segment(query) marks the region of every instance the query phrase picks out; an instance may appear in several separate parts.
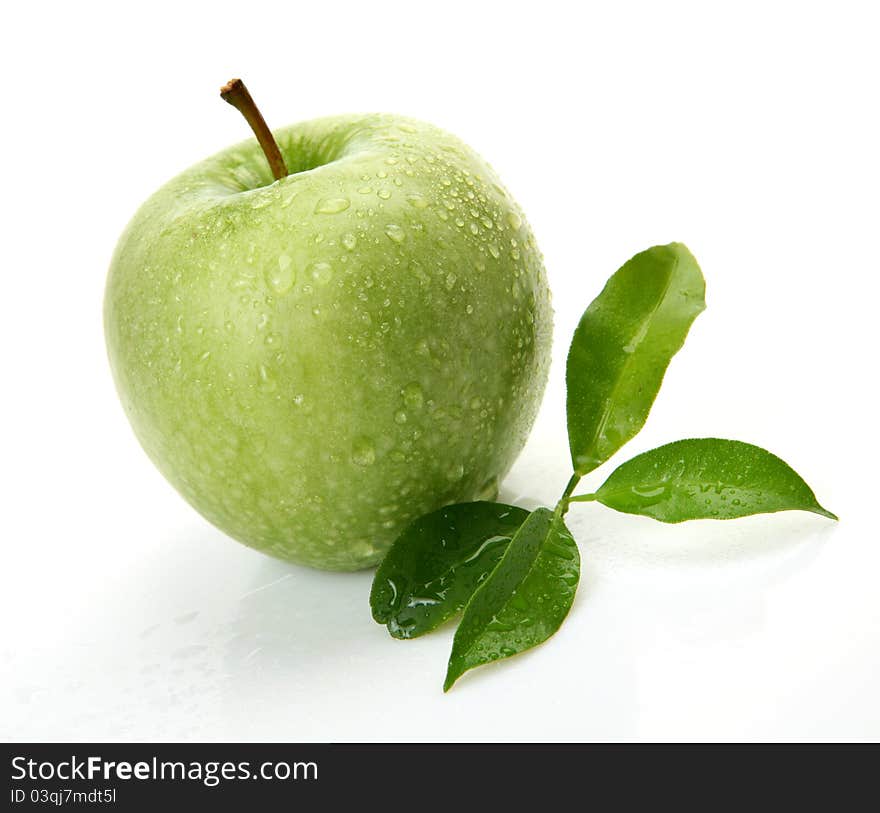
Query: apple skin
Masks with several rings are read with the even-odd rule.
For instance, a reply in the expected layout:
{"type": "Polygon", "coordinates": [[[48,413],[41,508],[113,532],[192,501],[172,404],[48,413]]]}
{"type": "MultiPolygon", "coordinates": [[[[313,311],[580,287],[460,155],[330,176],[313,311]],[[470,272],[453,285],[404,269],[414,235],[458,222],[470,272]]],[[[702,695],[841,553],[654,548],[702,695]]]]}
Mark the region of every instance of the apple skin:
{"type": "Polygon", "coordinates": [[[274,132],[291,175],[275,182],[256,140],[246,141],[199,163],[162,187],[140,208],[120,239],[109,270],[104,307],[105,334],[111,367],[123,407],[144,450],[174,487],[210,522],[244,544],[283,559],[324,569],[353,570],[376,564],[407,522],[449,503],[492,497],[525,442],[541,400],[549,367],[553,315],[543,262],[529,226],[491,168],[460,140],[429,124],[391,115],[349,115],[304,122],[274,132]]]}

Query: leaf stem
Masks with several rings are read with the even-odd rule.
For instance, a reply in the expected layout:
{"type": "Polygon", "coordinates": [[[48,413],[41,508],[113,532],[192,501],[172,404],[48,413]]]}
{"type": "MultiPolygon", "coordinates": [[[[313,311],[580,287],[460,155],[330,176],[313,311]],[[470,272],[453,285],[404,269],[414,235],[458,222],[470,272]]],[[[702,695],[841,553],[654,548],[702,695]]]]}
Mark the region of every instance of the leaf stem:
{"type": "Polygon", "coordinates": [[[263,117],[241,79],[237,78],[231,80],[221,88],[220,94],[223,99],[237,109],[243,116],[253,131],[266,157],[275,180],[279,180],[289,175],[288,170],[283,157],[276,142],[263,117]]]}
{"type": "Polygon", "coordinates": [[[564,516],[568,509],[571,495],[581,479],[581,475],[576,472],[571,476],[558,502],[554,513],[558,517],[564,516]]]}
{"type": "Polygon", "coordinates": [[[584,494],[571,497],[567,498],[569,503],[574,502],[586,502],[595,501],[598,499],[598,495],[595,493],[590,493],[588,494],[584,494]]]}

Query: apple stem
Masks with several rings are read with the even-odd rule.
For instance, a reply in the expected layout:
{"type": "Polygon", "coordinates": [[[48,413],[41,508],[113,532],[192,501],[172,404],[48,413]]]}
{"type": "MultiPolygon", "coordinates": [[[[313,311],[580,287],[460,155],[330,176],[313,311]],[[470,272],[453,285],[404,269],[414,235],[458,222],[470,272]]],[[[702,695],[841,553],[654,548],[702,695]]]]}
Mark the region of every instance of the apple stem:
{"type": "Polygon", "coordinates": [[[236,78],[231,80],[221,88],[220,94],[223,99],[237,109],[241,113],[252,129],[266,157],[276,181],[288,176],[287,166],[277,144],[262,115],[241,79],[236,78]]]}

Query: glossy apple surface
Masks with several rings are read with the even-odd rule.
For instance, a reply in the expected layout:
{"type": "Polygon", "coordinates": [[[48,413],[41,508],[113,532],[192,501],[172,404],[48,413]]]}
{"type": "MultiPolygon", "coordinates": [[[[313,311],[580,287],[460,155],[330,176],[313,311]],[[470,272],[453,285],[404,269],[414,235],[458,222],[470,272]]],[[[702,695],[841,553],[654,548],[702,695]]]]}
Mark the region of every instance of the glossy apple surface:
{"type": "Polygon", "coordinates": [[[107,348],[119,395],[140,443],[164,475],[202,515],[235,539],[273,556],[321,568],[347,570],[374,565],[407,522],[444,504],[492,496],[524,443],[540,403],[548,371],[552,315],[543,261],[524,217],[488,165],[461,141],[431,125],[386,114],[324,118],[274,131],[291,175],[274,182],[256,140],[241,143],[196,165],[161,188],[139,210],[120,239],[109,271],[104,308],[107,348]]]}

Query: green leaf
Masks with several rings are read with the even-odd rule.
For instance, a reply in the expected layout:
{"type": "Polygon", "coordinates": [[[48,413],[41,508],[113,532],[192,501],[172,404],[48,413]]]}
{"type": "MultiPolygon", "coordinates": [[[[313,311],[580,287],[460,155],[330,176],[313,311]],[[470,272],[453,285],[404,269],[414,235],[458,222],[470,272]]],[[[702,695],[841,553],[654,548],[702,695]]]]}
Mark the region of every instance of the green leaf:
{"type": "Polygon", "coordinates": [[[571,607],[579,579],[580,561],[577,547],[562,519],[547,508],[540,508],[530,514],[511,541],[505,553],[492,573],[476,590],[467,606],[455,636],[444,687],[446,692],[464,672],[477,666],[514,655],[542,643],[558,629],[571,607]]]}
{"type": "Polygon", "coordinates": [[[647,516],[670,524],[700,518],[731,519],[754,514],[793,510],[809,511],[837,520],[836,516],[822,507],[805,481],[784,461],[762,448],[739,441],[706,438],[676,441],[639,455],[618,467],[594,495],[586,496],[618,511],[647,516]]]}
{"type": "Polygon", "coordinates": [[[665,372],[673,356],[681,348],[692,322],[704,308],[705,281],[695,259],[683,244],[672,243],[665,246],[656,246],[634,256],[612,276],[601,293],[586,310],[575,332],[569,352],[566,369],[568,434],[573,465],[578,475],[585,475],[610,457],[642,428],[658,392],[665,372]]]}
{"type": "Polygon", "coordinates": [[[477,587],[495,567],[507,548],[511,538],[530,514],[524,509],[492,502],[473,502],[449,506],[419,518],[398,537],[379,567],[374,578],[370,599],[373,617],[379,623],[386,624],[391,635],[397,638],[413,638],[430,631],[461,611],[477,587]]]}

